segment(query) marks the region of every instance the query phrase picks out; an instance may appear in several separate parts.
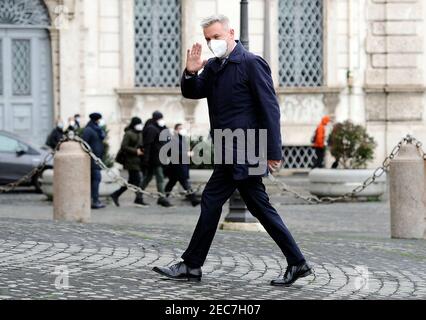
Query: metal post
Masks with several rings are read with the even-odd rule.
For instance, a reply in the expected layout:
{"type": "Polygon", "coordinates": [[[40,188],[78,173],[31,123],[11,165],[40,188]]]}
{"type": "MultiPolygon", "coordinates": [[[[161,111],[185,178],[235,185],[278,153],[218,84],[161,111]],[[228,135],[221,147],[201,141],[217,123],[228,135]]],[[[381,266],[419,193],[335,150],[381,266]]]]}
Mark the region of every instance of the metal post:
{"type": "MultiPolygon", "coordinates": [[[[232,195],[229,202],[229,212],[225,218],[224,222],[221,226],[222,229],[233,230],[258,231],[262,231],[264,230],[254,217],[250,213],[247,208],[238,190],[236,190],[232,195]]],[[[241,0],[240,5],[240,41],[243,46],[249,51],[248,17],[248,0],[241,0]]]]}
{"type": "Polygon", "coordinates": [[[243,46],[248,50],[249,50],[249,43],[248,22],[248,0],[241,0],[240,5],[240,41],[243,46]]]}

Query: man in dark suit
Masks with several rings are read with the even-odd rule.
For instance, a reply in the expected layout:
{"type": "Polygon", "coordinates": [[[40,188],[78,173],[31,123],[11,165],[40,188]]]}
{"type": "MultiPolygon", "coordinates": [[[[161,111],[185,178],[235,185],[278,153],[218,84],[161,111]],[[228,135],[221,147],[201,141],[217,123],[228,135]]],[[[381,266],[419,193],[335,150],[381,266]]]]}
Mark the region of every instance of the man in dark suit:
{"type": "MultiPolygon", "coordinates": [[[[96,112],[89,115],[90,120],[87,125],[83,130],[82,139],[88,143],[91,148],[93,153],[99,158],[102,158],[104,154],[104,148],[103,141],[106,137],[106,133],[100,124],[101,123],[102,115],[96,112]]],[[[101,169],[92,158],[91,161],[91,196],[92,200],[91,209],[101,209],[106,206],[99,200],[99,186],[102,178],[101,173],[101,169]]]]}
{"type": "MultiPolygon", "coordinates": [[[[234,30],[230,28],[228,18],[222,15],[206,18],[202,24],[204,35],[208,46],[216,57],[206,61],[201,59],[201,45],[197,43],[193,45],[192,50],[188,50],[186,68],[182,77],[181,88],[183,96],[190,99],[198,99],[207,98],[212,131],[229,129],[234,130],[267,129],[266,157],[268,167],[262,173],[252,174],[250,161],[227,163],[215,163],[214,171],[203,192],[201,202],[201,214],[188,248],[182,256],[183,261],[169,267],[155,267],[153,270],[170,278],[178,279],[201,280],[201,267],[204,263],[215,234],[220,218],[222,207],[236,189],[238,189],[249,210],[261,223],[280,248],[287,260],[288,267],[283,277],[272,281],[272,285],[291,286],[298,278],[308,276],[312,271],[291,234],[276,211],[270,203],[262,179],[266,172],[277,170],[281,164],[280,110],[275,93],[270,68],[262,58],[247,51],[240,42],[234,40],[234,30]],[[202,73],[197,72],[204,68],[202,73]]],[[[214,138],[215,153],[224,151],[215,147],[218,142],[214,138]]],[[[232,152],[236,154],[236,148],[234,143],[232,152]]]]}

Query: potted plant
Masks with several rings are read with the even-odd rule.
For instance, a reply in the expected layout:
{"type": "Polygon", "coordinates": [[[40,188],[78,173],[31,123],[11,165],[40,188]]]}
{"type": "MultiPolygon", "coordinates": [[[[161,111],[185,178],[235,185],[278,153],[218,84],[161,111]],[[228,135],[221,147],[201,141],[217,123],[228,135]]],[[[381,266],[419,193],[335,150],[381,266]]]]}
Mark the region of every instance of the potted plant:
{"type": "MultiPolygon", "coordinates": [[[[367,165],[374,157],[374,150],[377,145],[373,137],[371,137],[363,126],[355,124],[348,120],[342,123],[336,123],[333,128],[328,138],[328,146],[330,153],[336,160],[332,167],[335,169],[314,169],[309,173],[310,191],[313,194],[319,196],[341,196],[350,192],[365,181],[369,177],[373,175],[374,169],[367,169],[367,165]]],[[[368,197],[380,197],[385,191],[385,176],[382,176],[367,188],[355,196],[368,197]]]]}

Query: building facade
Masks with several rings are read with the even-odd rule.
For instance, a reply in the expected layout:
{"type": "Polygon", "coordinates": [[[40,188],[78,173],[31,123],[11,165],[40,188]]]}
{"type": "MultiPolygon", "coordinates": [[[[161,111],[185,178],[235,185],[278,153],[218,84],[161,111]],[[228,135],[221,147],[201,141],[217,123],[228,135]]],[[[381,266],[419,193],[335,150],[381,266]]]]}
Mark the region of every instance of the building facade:
{"type": "MultiPolygon", "coordinates": [[[[202,43],[204,58],[212,57],[204,40],[200,23],[203,17],[216,13],[223,13],[229,17],[238,37],[240,0],[0,0],[0,128],[28,136],[37,143],[43,143],[56,118],[66,119],[77,112],[86,120],[91,112],[102,111],[110,130],[110,142],[113,152],[117,150],[125,126],[131,117],[137,115],[147,120],[155,109],[163,112],[168,127],[180,122],[190,126],[192,135],[207,135],[209,130],[206,100],[196,101],[185,99],[180,95],[179,78],[184,67],[186,51],[194,42],[202,43]]],[[[377,141],[376,158],[371,167],[379,164],[403,135],[410,133],[426,142],[425,105],[425,71],[426,62],[424,32],[426,25],[425,2],[420,0],[249,0],[249,49],[269,61],[282,113],[281,121],[284,146],[293,153],[289,167],[304,167],[311,156],[309,145],[315,127],[324,114],[333,115],[338,122],[348,119],[364,125],[377,141]]]]}

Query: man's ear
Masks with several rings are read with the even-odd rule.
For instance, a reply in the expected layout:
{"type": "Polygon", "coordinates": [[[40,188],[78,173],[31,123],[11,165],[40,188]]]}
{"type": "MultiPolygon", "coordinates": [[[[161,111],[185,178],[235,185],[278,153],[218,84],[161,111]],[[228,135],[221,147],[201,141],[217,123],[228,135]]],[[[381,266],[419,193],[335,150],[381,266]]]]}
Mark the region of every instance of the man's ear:
{"type": "Polygon", "coordinates": [[[234,29],[231,28],[229,32],[230,32],[231,36],[234,37],[235,36],[235,32],[234,29]]]}

